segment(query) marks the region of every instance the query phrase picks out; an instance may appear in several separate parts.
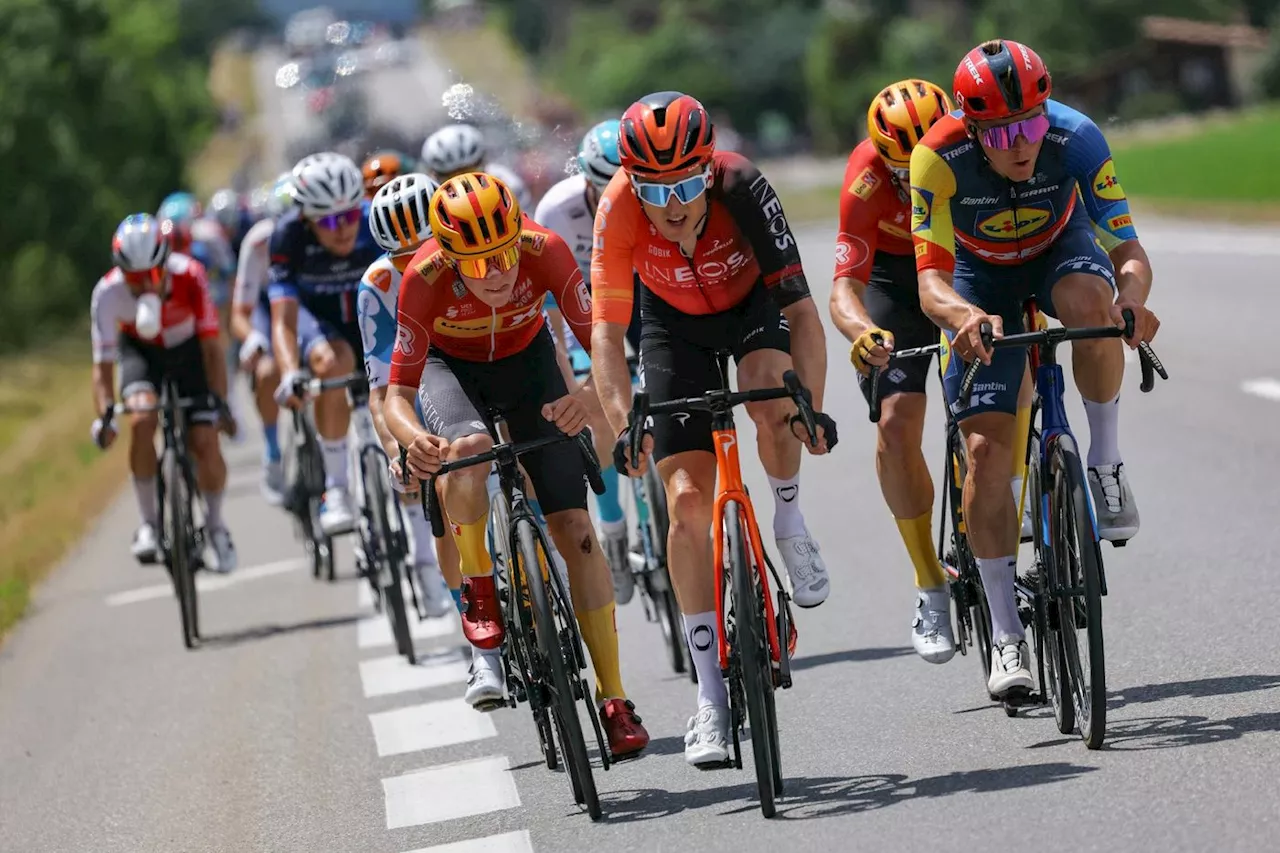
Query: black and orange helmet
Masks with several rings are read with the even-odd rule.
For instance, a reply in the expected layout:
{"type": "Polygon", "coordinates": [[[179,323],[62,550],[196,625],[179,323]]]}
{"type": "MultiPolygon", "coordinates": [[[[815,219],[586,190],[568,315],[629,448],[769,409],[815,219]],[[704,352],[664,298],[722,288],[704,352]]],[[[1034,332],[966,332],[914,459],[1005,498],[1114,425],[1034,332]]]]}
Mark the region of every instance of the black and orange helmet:
{"type": "Polygon", "coordinates": [[[384,184],[397,177],[406,171],[406,165],[402,156],[395,151],[381,151],[370,156],[363,164],[362,169],[366,198],[371,199],[384,184]]]}
{"type": "Polygon", "coordinates": [[[463,173],[444,182],[430,199],[429,220],[431,231],[446,256],[452,260],[465,275],[483,279],[492,263],[505,272],[519,261],[522,214],[518,201],[504,182],[484,172],[463,173]]]}
{"type": "Polygon", "coordinates": [[[668,91],[650,94],[630,106],[622,116],[619,137],[619,151],[622,168],[634,175],[653,175],[685,171],[710,160],[715,150],[715,136],[714,127],[706,110],[697,99],[679,92],[668,91]]]}

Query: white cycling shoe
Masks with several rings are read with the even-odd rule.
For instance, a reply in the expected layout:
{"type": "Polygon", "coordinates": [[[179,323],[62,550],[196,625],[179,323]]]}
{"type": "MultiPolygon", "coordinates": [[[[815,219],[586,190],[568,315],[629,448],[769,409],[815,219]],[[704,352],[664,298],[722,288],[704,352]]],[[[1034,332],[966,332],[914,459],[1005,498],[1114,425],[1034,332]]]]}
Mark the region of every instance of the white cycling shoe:
{"type": "Polygon", "coordinates": [[[729,729],[731,714],[727,707],[703,706],[689,719],[685,741],[685,759],[688,764],[696,767],[720,765],[729,759],[729,729]]]}
{"type": "Polygon", "coordinates": [[[1033,681],[1029,666],[1029,648],[1024,638],[1011,635],[1004,635],[996,643],[991,653],[992,664],[988,684],[988,693],[999,700],[1012,692],[1028,692],[1032,689],[1033,681]]]}
{"type": "Polygon", "coordinates": [[[339,487],[334,487],[326,490],[322,500],[319,512],[319,522],[322,532],[327,536],[334,536],[350,532],[354,529],[354,518],[350,505],[350,500],[346,489],[339,487]]]}
{"type": "Polygon", "coordinates": [[[225,528],[219,528],[209,531],[209,544],[213,559],[209,563],[207,567],[212,571],[225,574],[234,571],[238,564],[238,557],[229,531],[225,528]]]}
{"type": "Polygon", "coordinates": [[[951,620],[950,601],[948,587],[943,587],[917,591],[916,609],[913,624],[912,643],[915,651],[926,662],[940,664],[948,662],[955,654],[955,642],[951,620]]]}
{"type": "Polygon", "coordinates": [[[828,573],[815,540],[806,528],[804,533],[794,537],[777,538],[775,542],[787,571],[792,587],[792,599],[798,607],[807,608],[816,607],[825,601],[829,594],[830,586],[828,573]]]}
{"type": "Polygon", "coordinates": [[[151,523],[143,522],[136,530],[131,545],[131,553],[138,562],[145,565],[153,564],[157,561],[159,554],[158,536],[155,527],[151,523]]]}
{"type": "Polygon", "coordinates": [[[1124,542],[1136,535],[1139,529],[1139,514],[1123,463],[1119,464],[1089,467],[1087,477],[1095,509],[1099,536],[1103,539],[1115,542],[1124,542]]]}
{"type": "Polygon", "coordinates": [[[500,707],[504,700],[502,668],[500,655],[497,651],[483,652],[472,648],[472,661],[468,683],[464,696],[466,703],[477,710],[486,711],[500,707]]]}
{"type": "Polygon", "coordinates": [[[442,618],[455,611],[454,603],[450,592],[438,566],[434,564],[416,566],[414,570],[417,574],[419,591],[422,596],[422,602],[427,618],[442,618]]]}

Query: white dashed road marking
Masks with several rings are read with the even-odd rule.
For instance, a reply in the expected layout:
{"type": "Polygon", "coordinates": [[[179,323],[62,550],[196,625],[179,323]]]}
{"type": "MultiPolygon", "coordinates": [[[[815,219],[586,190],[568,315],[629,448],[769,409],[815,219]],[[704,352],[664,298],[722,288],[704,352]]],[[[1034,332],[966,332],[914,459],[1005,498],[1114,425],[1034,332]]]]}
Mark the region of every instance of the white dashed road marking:
{"type": "MultiPolygon", "coordinates": [[[[393,639],[389,620],[385,614],[376,614],[357,622],[358,647],[362,649],[393,645],[393,639]]],[[[419,621],[414,613],[410,612],[409,616],[411,636],[415,639],[433,639],[448,636],[458,631],[459,623],[455,613],[443,618],[419,621]]]]}
{"type": "Polygon", "coordinates": [[[455,653],[433,659],[420,659],[417,666],[410,665],[402,655],[395,655],[360,662],[360,673],[364,694],[368,698],[411,691],[432,689],[455,683],[461,684],[467,680],[469,662],[460,659],[455,653]]]}
{"type": "MultiPolygon", "coordinates": [[[[204,593],[225,589],[245,582],[299,570],[310,563],[304,558],[295,558],[287,560],[241,569],[226,575],[203,572],[198,573],[196,579],[197,593],[204,593]]],[[[173,597],[174,591],[171,583],[167,582],[115,593],[106,597],[105,602],[110,608],[153,600],[173,597]]],[[[162,567],[157,567],[159,571],[167,577],[166,570],[162,567]]]]}
{"type": "Polygon", "coordinates": [[[369,715],[378,751],[380,757],[443,747],[494,737],[497,733],[490,715],[477,712],[461,698],[457,698],[407,707],[369,715]]]}
{"type": "Polygon", "coordinates": [[[447,764],[382,780],[385,796],[387,829],[393,829],[433,823],[520,807],[521,803],[508,758],[500,756],[447,764]]]}
{"type": "Polygon", "coordinates": [[[407,853],[532,853],[533,848],[529,832],[523,831],[506,833],[482,838],[418,849],[407,853]]]}
{"type": "Polygon", "coordinates": [[[1244,392],[1265,399],[1276,401],[1280,401],[1280,380],[1268,378],[1261,378],[1243,381],[1240,386],[1244,392]]]}

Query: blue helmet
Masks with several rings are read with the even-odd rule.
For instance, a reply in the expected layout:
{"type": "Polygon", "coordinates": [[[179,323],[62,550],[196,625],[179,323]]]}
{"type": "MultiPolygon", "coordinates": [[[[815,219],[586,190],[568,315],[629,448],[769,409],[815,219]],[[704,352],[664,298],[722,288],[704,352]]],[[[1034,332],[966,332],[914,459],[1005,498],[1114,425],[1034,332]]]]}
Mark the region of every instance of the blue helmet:
{"type": "Polygon", "coordinates": [[[156,218],[161,221],[170,221],[176,224],[188,224],[201,215],[201,204],[194,194],[187,192],[175,192],[165,197],[159,208],[156,218]]]}
{"type": "Polygon", "coordinates": [[[586,133],[582,141],[578,155],[578,164],[581,172],[587,180],[598,187],[602,187],[608,183],[620,167],[618,144],[620,120],[609,120],[599,123],[586,133]]]}

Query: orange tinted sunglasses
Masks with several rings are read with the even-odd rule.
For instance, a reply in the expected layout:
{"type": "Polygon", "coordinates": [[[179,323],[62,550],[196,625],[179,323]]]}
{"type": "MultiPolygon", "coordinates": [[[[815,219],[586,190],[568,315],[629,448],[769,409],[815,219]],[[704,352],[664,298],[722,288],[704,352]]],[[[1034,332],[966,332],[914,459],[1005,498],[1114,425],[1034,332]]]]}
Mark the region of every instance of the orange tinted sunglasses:
{"type": "Polygon", "coordinates": [[[518,265],[521,255],[521,246],[519,242],[497,254],[483,259],[454,259],[454,266],[463,275],[469,278],[480,279],[486,278],[491,268],[495,267],[501,272],[509,271],[518,265]]]}

